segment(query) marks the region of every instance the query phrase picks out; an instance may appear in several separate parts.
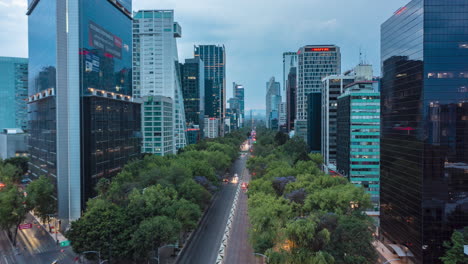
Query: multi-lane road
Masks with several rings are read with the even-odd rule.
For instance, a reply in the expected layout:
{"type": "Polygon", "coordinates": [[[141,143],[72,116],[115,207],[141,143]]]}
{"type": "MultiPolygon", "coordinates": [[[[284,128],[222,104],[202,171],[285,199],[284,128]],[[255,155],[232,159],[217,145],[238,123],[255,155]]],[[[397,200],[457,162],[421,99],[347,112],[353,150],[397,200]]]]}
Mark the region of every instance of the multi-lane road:
{"type": "MultiPolygon", "coordinates": [[[[76,256],[70,247],[60,248],[56,242],[44,228],[35,223],[31,229],[18,230],[17,241],[17,245],[16,249],[13,248],[5,232],[0,232],[0,264],[46,264],[51,263],[56,260],[60,263],[75,263],[74,259],[76,256]]],[[[25,222],[30,223],[34,223],[34,219],[29,214],[25,222]]]]}

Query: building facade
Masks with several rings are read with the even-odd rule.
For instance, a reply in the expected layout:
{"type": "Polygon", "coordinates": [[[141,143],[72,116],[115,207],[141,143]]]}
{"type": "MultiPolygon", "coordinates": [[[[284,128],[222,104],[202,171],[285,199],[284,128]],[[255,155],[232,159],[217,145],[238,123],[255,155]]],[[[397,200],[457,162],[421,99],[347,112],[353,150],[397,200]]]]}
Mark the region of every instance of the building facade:
{"type": "Polygon", "coordinates": [[[209,89],[211,85],[211,91],[206,91],[205,96],[207,99],[205,103],[206,107],[205,113],[208,117],[217,118],[223,122],[219,122],[220,127],[219,131],[221,136],[223,133],[226,108],[226,58],[224,45],[200,45],[194,47],[194,56],[199,58],[205,63],[205,79],[210,80],[207,87],[209,89]]]}
{"type": "Polygon", "coordinates": [[[275,77],[271,77],[269,81],[266,84],[266,120],[267,128],[277,130],[279,122],[279,106],[281,102],[281,98],[280,83],[275,81],[275,77]]]}
{"type": "Polygon", "coordinates": [[[244,126],[245,114],[245,89],[243,85],[239,84],[238,84],[234,82],[233,85],[233,90],[234,98],[237,98],[239,103],[240,119],[240,127],[242,127],[244,126]]]}
{"type": "Polygon", "coordinates": [[[172,123],[173,125],[171,142],[161,142],[167,138],[158,129],[163,125],[157,116],[158,114],[162,118],[167,113],[159,112],[164,110],[159,106],[152,107],[143,107],[142,111],[143,151],[148,153],[148,150],[152,149],[151,153],[162,155],[166,153],[166,148],[172,141],[172,154],[176,153],[178,149],[183,148],[186,144],[186,121],[182,88],[180,67],[178,60],[177,43],[176,39],[181,37],[181,28],[177,22],[174,22],[174,14],[173,10],[142,10],[135,13],[133,20],[133,42],[134,46],[133,55],[133,79],[134,87],[133,92],[134,96],[149,99],[159,96],[170,98],[172,100],[171,107],[173,111],[172,123]]]}
{"type": "Polygon", "coordinates": [[[353,69],[348,71],[341,75],[332,75],[328,76],[323,79],[323,87],[321,95],[321,123],[322,121],[321,128],[322,129],[321,136],[321,152],[324,160],[323,164],[325,173],[331,170],[336,171],[337,139],[337,105],[339,96],[344,93],[346,86],[356,81],[371,81],[373,77],[372,65],[360,64],[353,69]]]}
{"type": "Polygon", "coordinates": [[[283,89],[286,90],[287,88],[287,83],[289,78],[289,74],[290,74],[292,68],[297,68],[298,64],[298,59],[297,52],[284,52],[283,55],[283,89]]]}
{"type": "Polygon", "coordinates": [[[363,187],[370,194],[373,207],[367,211],[379,211],[380,176],[380,94],[374,91],[372,81],[357,81],[347,86],[345,93],[338,97],[337,114],[336,168],[339,173],[347,177],[353,184],[363,187]]]}
{"type": "Polygon", "coordinates": [[[0,133],[0,159],[3,160],[14,157],[27,157],[28,153],[27,134],[21,129],[3,129],[0,133]]]}
{"type": "Polygon", "coordinates": [[[297,84],[297,67],[292,67],[289,72],[288,74],[286,86],[286,124],[288,132],[294,130],[294,121],[296,117],[296,102],[297,96],[296,98],[297,84]]]}
{"type": "Polygon", "coordinates": [[[205,138],[217,138],[219,135],[219,120],[216,118],[205,118],[204,121],[204,134],[205,138]]]}
{"type": "MultiPolygon", "coordinates": [[[[296,130],[296,135],[301,137],[307,141],[307,126],[308,118],[307,113],[310,112],[307,108],[307,95],[311,93],[316,93],[320,94],[322,89],[322,78],[323,78],[329,75],[339,75],[341,72],[341,57],[340,48],[334,45],[307,45],[299,49],[297,53],[298,58],[297,77],[296,108],[296,114],[295,127],[300,128],[299,130],[296,130]]],[[[322,120],[310,120],[311,123],[320,123],[322,120]]]]}
{"type": "Polygon", "coordinates": [[[141,140],[140,125],[140,105],[132,97],[132,65],[131,0],[119,5],[114,1],[95,1],[73,0],[63,1],[46,0],[42,1],[29,1],[27,14],[29,27],[28,104],[30,168],[33,177],[44,175],[54,178],[57,188],[58,218],[62,220],[62,229],[66,229],[69,221],[78,219],[84,209],[87,199],[95,195],[94,187],[101,178],[110,178],[117,174],[129,160],[139,157],[141,140]]]}
{"type": "Polygon", "coordinates": [[[27,131],[27,106],[26,102],[28,95],[28,59],[24,58],[4,57],[0,57],[0,129],[7,128],[19,128],[27,131]]]}
{"type": "Polygon", "coordinates": [[[186,59],[184,64],[181,64],[182,88],[183,97],[184,101],[185,113],[187,128],[191,125],[195,125],[203,127],[204,122],[205,110],[205,88],[204,65],[203,61],[199,58],[192,59],[186,59]]]}
{"type": "Polygon", "coordinates": [[[393,14],[381,27],[381,63],[382,67],[381,92],[382,130],[381,145],[381,229],[388,242],[405,247],[414,255],[413,262],[428,264],[442,262],[438,259],[443,253],[443,241],[450,240],[453,231],[468,226],[468,201],[466,197],[468,190],[468,91],[467,87],[468,69],[468,36],[464,18],[468,16],[468,1],[413,0],[393,14]]]}

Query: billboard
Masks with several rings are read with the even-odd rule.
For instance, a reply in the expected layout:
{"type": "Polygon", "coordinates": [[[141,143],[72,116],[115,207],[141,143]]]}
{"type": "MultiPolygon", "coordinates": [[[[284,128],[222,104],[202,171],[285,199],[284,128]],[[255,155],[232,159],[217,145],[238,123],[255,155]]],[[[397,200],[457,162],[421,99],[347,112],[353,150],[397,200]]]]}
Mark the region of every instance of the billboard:
{"type": "Polygon", "coordinates": [[[104,51],[105,56],[114,57],[120,59],[122,58],[122,39],[114,35],[100,26],[93,22],[89,20],[88,30],[89,28],[89,45],[97,49],[104,51]]]}

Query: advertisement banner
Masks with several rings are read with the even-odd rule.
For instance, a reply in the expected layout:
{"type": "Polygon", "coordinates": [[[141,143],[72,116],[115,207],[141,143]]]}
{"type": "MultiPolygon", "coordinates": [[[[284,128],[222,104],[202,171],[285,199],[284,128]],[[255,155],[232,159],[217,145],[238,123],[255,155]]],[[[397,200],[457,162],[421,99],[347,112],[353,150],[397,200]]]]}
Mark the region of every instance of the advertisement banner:
{"type": "Polygon", "coordinates": [[[89,20],[89,45],[100,50],[104,51],[106,56],[111,56],[116,58],[121,59],[122,55],[122,42],[121,38],[119,38],[95,23],[89,20]]]}

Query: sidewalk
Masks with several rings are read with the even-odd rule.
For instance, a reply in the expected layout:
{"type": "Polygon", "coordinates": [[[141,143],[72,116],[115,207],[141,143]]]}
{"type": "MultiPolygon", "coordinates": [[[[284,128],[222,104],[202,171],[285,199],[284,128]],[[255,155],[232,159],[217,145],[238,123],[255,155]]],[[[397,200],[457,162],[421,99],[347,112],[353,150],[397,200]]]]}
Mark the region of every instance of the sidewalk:
{"type": "MultiPolygon", "coordinates": [[[[30,215],[34,218],[35,222],[39,223],[40,226],[46,230],[49,235],[56,241],[58,240],[57,244],[68,240],[63,234],[58,231],[56,227],[55,226],[53,230],[51,233],[48,224],[45,222],[41,222],[41,220],[35,215],[31,212],[30,211],[30,215]]],[[[51,220],[51,224],[54,223],[55,219],[51,220]]],[[[53,224],[52,226],[54,226],[53,224]]]]}
{"type": "MultiPolygon", "coordinates": [[[[376,239],[373,243],[374,246],[380,255],[387,261],[395,259],[401,259],[396,255],[391,252],[383,243],[377,240],[376,239]]],[[[404,262],[400,260],[395,260],[390,262],[392,263],[390,264],[404,264],[404,262]]]]}

